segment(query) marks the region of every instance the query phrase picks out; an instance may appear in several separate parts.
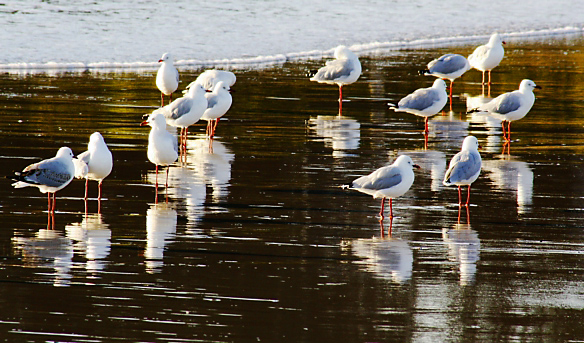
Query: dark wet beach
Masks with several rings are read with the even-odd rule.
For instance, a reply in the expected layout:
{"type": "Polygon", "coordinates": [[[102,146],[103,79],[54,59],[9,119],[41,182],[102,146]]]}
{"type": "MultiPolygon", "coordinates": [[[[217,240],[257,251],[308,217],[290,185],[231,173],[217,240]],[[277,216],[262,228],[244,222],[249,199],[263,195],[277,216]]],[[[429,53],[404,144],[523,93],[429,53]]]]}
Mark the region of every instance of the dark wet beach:
{"type": "MultiPolygon", "coordinates": [[[[337,87],[308,82],[305,71],[323,65],[323,61],[296,62],[263,69],[238,70],[232,108],[219,125],[211,151],[203,122],[190,130],[187,165],[171,167],[169,190],[160,189],[158,205],[154,203],[154,167],[145,157],[149,129],[138,126],[143,115],[159,102],[153,71],[112,73],[0,74],[0,103],[3,119],[0,125],[1,160],[6,174],[53,155],[60,146],[69,146],[77,154],[85,150],[90,133],[100,130],[114,155],[114,171],[104,182],[104,198],[99,216],[95,198],[89,199],[86,216],[82,181],[77,180],[58,193],[54,228],[47,231],[46,196],[32,188],[13,190],[8,179],[1,178],[0,283],[0,340],[9,341],[277,342],[469,342],[572,342],[584,340],[584,269],[582,264],[584,203],[584,41],[580,36],[528,42],[508,41],[505,60],[493,73],[492,96],[517,89],[520,81],[527,77],[543,87],[529,115],[514,124],[510,154],[503,154],[501,123],[465,114],[467,101],[479,101],[481,74],[473,70],[454,83],[453,111],[431,118],[428,145],[424,150],[423,119],[388,110],[386,105],[421,87],[428,87],[434,79],[416,74],[430,60],[448,51],[468,55],[473,46],[379,53],[360,58],[364,71],[358,82],[344,89],[343,117],[338,117],[337,87]],[[378,218],[379,200],[337,187],[386,164],[405,152],[422,166],[410,191],[394,201],[392,235],[381,235],[378,218]],[[482,144],[483,171],[472,190],[470,211],[459,211],[456,189],[441,185],[447,163],[470,133],[482,144]]],[[[201,71],[181,71],[181,90],[201,71]]],[[[92,182],[89,196],[96,197],[98,185],[92,182]]]]}

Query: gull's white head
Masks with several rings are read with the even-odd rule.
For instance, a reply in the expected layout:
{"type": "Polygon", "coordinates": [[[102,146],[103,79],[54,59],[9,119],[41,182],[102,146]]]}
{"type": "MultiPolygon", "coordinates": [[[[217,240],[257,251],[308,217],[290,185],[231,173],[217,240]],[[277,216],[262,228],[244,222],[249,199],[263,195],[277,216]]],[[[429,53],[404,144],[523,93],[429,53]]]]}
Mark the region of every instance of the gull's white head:
{"type": "Polygon", "coordinates": [[[435,88],[441,90],[446,90],[447,86],[444,80],[440,78],[437,78],[434,82],[432,86],[432,88],[435,88]]]}
{"type": "Polygon", "coordinates": [[[537,89],[541,89],[541,86],[536,85],[534,81],[527,79],[523,79],[520,84],[519,89],[521,92],[528,91],[532,91],[537,88],[537,89]]]}
{"type": "Polygon", "coordinates": [[[497,45],[506,44],[506,43],[498,33],[493,33],[490,38],[488,44],[489,46],[493,46],[497,45]]]}
{"type": "Polygon", "coordinates": [[[189,87],[188,88],[187,95],[191,97],[195,97],[197,95],[204,94],[206,93],[206,89],[199,83],[197,82],[189,87]]]}
{"type": "Polygon", "coordinates": [[[221,81],[217,83],[213,89],[213,93],[218,93],[222,91],[223,90],[228,92],[230,89],[230,87],[223,81],[221,81]]]}
{"type": "Polygon", "coordinates": [[[420,166],[416,164],[415,165],[413,161],[409,156],[405,155],[401,155],[395,160],[394,164],[400,167],[404,167],[407,166],[411,169],[412,168],[420,169],[420,166]]]}
{"type": "Polygon", "coordinates": [[[68,157],[73,158],[74,155],[73,154],[72,150],[68,147],[61,147],[58,151],[56,155],[56,157],[68,157]]]}
{"type": "Polygon", "coordinates": [[[144,126],[148,125],[152,127],[153,128],[159,128],[166,129],[166,119],[161,111],[157,110],[155,110],[149,115],[147,120],[142,122],[139,126],[144,126]]]}
{"type": "Polygon", "coordinates": [[[462,146],[462,150],[477,150],[478,152],[479,146],[480,148],[479,143],[476,137],[474,136],[467,136],[464,140],[462,146]]]}
{"type": "Polygon", "coordinates": [[[346,59],[356,57],[356,55],[344,45],[341,45],[336,47],[334,53],[334,57],[337,59],[346,59]]]}
{"type": "Polygon", "coordinates": [[[173,58],[171,54],[169,53],[164,53],[160,59],[159,62],[164,62],[171,61],[172,63],[173,59],[173,58]]]}

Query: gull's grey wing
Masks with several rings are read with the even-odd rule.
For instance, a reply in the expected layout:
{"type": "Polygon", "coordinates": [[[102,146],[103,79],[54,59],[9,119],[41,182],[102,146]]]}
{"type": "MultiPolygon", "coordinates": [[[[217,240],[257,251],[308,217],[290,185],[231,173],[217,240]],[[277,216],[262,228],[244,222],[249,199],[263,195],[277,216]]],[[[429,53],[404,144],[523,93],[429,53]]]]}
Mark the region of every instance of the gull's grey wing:
{"type": "Polygon", "coordinates": [[[374,190],[378,190],[385,189],[393,187],[397,185],[402,181],[402,177],[399,168],[392,166],[388,166],[379,169],[369,175],[361,177],[355,180],[354,180],[352,184],[353,188],[362,188],[374,190]]]}
{"type": "Polygon", "coordinates": [[[215,107],[218,103],[218,96],[215,94],[207,94],[207,100],[208,104],[207,107],[208,109],[211,108],[215,107]]]}
{"type": "Polygon", "coordinates": [[[459,70],[465,68],[467,61],[465,57],[460,55],[454,54],[446,54],[437,59],[430,62],[428,68],[431,73],[436,73],[449,74],[459,70]]]}
{"type": "Polygon", "coordinates": [[[398,102],[398,108],[406,108],[419,110],[421,111],[432,106],[436,102],[440,100],[438,90],[431,88],[425,88],[423,89],[419,89],[405,97],[398,102]]]}
{"type": "Polygon", "coordinates": [[[335,60],[332,60],[327,63],[327,65],[319,69],[317,73],[313,78],[319,80],[324,80],[333,81],[343,77],[350,76],[352,69],[352,64],[351,60],[347,59],[339,59],[335,60]]]}
{"type": "Polygon", "coordinates": [[[63,163],[59,161],[54,161],[49,160],[28,166],[19,176],[20,180],[29,183],[39,185],[45,185],[51,187],[58,187],[70,181],[73,176],[69,172],[67,166],[63,163]]]}
{"type": "Polygon", "coordinates": [[[515,111],[520,108],[521,104],[521,96],[515,92],[507,93],[501,95],[493,100],[493,108],[490,109],[490,111],[501,114],[507,114],[511,112],[515,111]]]}
{"type": "Polygon", "coordinates": [[[193,98],[184,97],[176,100],[175,99],[176,104],[170,113],[170,119],[174,119],[175,120],[190,112],[193,102],[193,98]]]}
{"type": "Polygon", "coordinates": [[[444,181],[447,183],[451,183],[456,182],[467,180],[480,171],[481,167],[481,160],[480,156],[477,152],[473,151],[461,151],[454,156],[450,163],[448,171],[446,172],[444,181]]]}

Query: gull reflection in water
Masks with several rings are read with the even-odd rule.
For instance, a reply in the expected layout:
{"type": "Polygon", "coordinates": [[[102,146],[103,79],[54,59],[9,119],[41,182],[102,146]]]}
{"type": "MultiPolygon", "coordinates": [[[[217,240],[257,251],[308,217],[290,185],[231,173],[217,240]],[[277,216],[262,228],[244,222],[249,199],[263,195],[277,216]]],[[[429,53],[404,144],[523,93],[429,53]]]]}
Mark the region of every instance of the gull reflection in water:
{"type": "Polygon", "coordinates": [[[76,254],[81,254],[87,259],[86,266],[86,270],[92,272],[98,272],[103,270],[105,266],[104,259],[109,255],[111,248],[111,231],[108,224],[104,223],[102,214],[89,214],[84,216],[82,222],[78,223],[73,223],[65,227],[67,237],[71,239],[74,243],[73,248],[76,254]]]}
{"type": "Polygon", "coordinates": [[[188,153],[187,162],[192,165],[200,180],[205,184],[213,188],[212,196],[213,202],[217,203],[228,195],[228,188],[231,177],[231,165],[235,157],[231,150],[223,143],[217,139],[209,140],[205,138],[198,138],[200,139],[191,140],[187,142],[188,153]]]}
{"type": "Polygon", "coordinates": [[[421,167],[421,171],[425,173],[430,172],[431,180],[431,190],[435,192],[438,191],[444,187],[442,183],[443,181],[447,163],[447,158],[445,153],[441,151],[431,150],[413,150],[409,151],[405,150],[406,151],[399,151],[398,155],[404,154],[410,156],[414,162],[421,167]]]}
{"type": "Polygon", "coordinates": [[[530,211],[532,202],[533,192],[533,185],[534,175],[528,163],[517,160],[507,155],[501,155],[499,160],[483,160],[483,170],[489,172],[489,178],[492,179],[498,189],[505,191],[510,190],[516,194],[517,209],[519,214],[524,214],[530,211]]]}
{"type": "Polygon", "coordinates": [[[443,241],[448,247],[449,260],[453,261],[459,265],[460,281],[460,285],[468,285],[474,283],[476,271],[476,264],[479,259],[480,247],[480,242],[478,234],[475,230],[471,229],[469,223],[465,224],[456,224],[451,228],[444,228],[442,233],[443,241]]]}
{"type": "Polygon", "coordinates": [[[146,270],[149,273],[153,273],[158,272],[163,265],[163,258],[166,245],[173,242],[176,233],[177,219],[177,212],[167,203],[154,204],[147,210],[146,219],[146,246],[144,254],[145,258],[146,270]]]}
{"type": "Polygon", "coordinates": [[[310,118],[308,123],[310,128],[315,131],[316,136],[323,138],[325,143],[325,146],[333,149],[333,157],[344,157],[348,155],[346,150],[354,150],[359,148],[360,140],[360,124],[357,120],[349,118],[345,116],[324,116],[320,115],[315,118],[310,118]]]}
{"type": "Polygon", "coordinates": [[[356,239],[350,243],[354,255],[364,259],[358,263],[367,271],[371,272],[381,278],[402,284],[411,279],[413,264],[413,253],[407,241],[390,237],[376,237],[369,239],[356,239]]]}
{"type": "Polygon", "coordinates": [[[469,130],[469,123],[460,119],[460,115],[453,112],[447,112],[443,115],[435,115],[429,122],[429,138],[432,138],[433,146],[437,146],[437,150],[441,150],[444,148],[448,148],[454,144],[458,146],[463,139],[468,136],[469,130]]]}
{"type": "Polygon", "coordinates": [[[64,236],[58,231],[51,229],[40,229],[34,237],[25,237],[17,236],[12,238],[12,242],[16,251],[20,252],[23,258],[23,263],[39,268],[53,268],[55,272],[52,274],[48,274],[41,271],[37,272],[38,275],[47,276],[51,277],[54,286],[69,286],[72,278],[71,271],[73,264],[72,259],[74,255],[73,245],[70,239],[64,236]]]}
{"type": "MultiPolygon", "coordinates": [[[[501,120],[490,115],[484,112],[475,112],[468,114],[467,121],[472,124],[483,127],[487,130],[486,144],[482,144],[482,148],[481,151],[492,153],[498,152],[503,144],[502,139],[501,120]]],[[[482,95],[472,97],[468,94],[465,94],[466,100],[467,111],[477,108],[493,99],[493,98],[482,95]]]]}

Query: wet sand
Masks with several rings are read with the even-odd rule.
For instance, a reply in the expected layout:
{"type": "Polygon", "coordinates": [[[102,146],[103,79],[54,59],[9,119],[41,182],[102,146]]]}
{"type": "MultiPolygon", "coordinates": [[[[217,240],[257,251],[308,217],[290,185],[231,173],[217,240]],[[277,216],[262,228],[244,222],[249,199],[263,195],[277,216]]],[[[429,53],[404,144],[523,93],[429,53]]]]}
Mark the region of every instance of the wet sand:
{"type": "MultiPolygon", "coordinates": [[[[203,122],[190,131],[187,164],[170,168],[170,189],[161,188],[155,205],[154,167],[146,158],[148,128],[139,127],[141,116],[156,107],[160,96],[154,84],[154,72],[116,73],[0,74],[0,102],[4,119],[0,124],[1,160],[6,174],[53,155],[60,146],[70,146],[77,155],[85,150],[89,134],[100,130],[114,155],[114,172],[105,180],[101,214],[97,216],[97,184],[92,182],[86,216],[82,181],[77,180],[58,193],[54,229],[47,230],[46,196],[33,188],[13,190],[8,179],[0,180],[2,223],[0,246],[2,256],[0,338],[10,341],[49,340],[82,341],[245,341],[342,342],[572,341],[584,340],[584,293],[581,232],[584,213],[584,105],[584,41],[580,36],[528,42],[508,41],[505,60],[493,73],[492,96],[517,89],[520,79],[530,78],[543,87],[529,115],[514,124],[510,154],[504,154],[500,123],[481,116],[466,115],[467,102],[481,101],[481,73],[472,70],[454,84],[453,109],[431,119],[428,143],[424,149],[423,119],[389,110],[386,105],[421,87],[428,87],[434,79],[416,74],[430,60],[448,51],[468,55],[473,46],[431,50],[388,52],[362,57],[363,73],[358,82],[345,88],[342,118],[338,116],[337,87],[308,82],[305,71],[322,66],[323,61],[288,63],[262,70],[237,70],[233,106],[219,126],[211,151],[203,122]],[[422,166],[410,191],[394,202],[391,236],[387,217],[382,237],[378,216],[379,200],[337,187],[388,163],[405,152],[422,166]],[[447,163],[469,133],[477,137],[482,146],[483,170],[472,190],[470,211],[459,211],[456,189],[441,185],[447,163]]],[[[182,90],[199,72],[182,72],[182,90]]]]}

